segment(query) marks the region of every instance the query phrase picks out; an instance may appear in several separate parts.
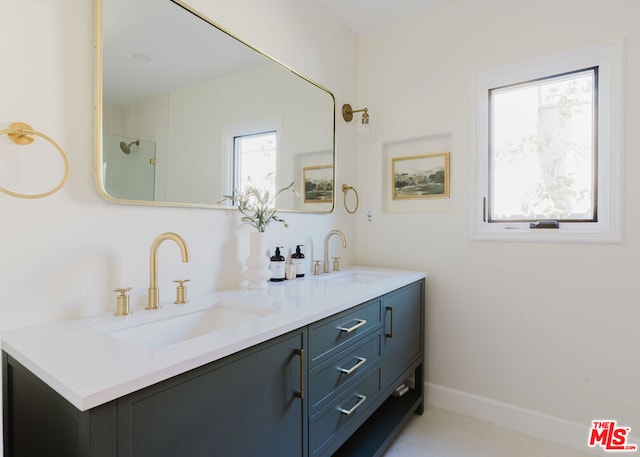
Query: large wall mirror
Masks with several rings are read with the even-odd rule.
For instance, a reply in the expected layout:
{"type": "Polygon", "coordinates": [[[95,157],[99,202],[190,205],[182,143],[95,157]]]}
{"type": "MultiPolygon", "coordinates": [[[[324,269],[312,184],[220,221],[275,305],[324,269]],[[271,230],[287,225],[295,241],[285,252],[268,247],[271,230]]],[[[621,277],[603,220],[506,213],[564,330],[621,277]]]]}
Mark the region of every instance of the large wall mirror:
{"type": "Polygon", "coordinates": [[[231,203],[220,203],[221,197],[248,186],[277,190],[295,181],[296,192],[281,193],[276,203],[277,209],[329,213],[334,207],[335,101],[332,93],[232,36],[179,0],[95,0],[96,30],[96,144],[95,173],[98,190],[108,200],[120,203],[225,208],[231,203]]]}

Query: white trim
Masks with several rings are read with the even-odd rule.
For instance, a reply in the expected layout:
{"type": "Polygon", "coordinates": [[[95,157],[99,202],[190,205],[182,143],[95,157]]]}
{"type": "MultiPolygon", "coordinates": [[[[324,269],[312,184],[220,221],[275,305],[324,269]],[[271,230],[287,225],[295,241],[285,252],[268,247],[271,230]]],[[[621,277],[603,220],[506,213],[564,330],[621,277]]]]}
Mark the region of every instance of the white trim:
{"type": "MultiPolygon", "coordinates": [[[[427,401],[430,405],[497,425],[512,430],[518,431],[542,440],[577,449],[584,452],[602,456],[609,455],[599,448],[589,448],[587,444],[591,424],[581,424],[521,407],[431,383],[425,383],[427,401]]],[[[640,443],[636,433],[628,438],[630,443],[640,443]]]]}
{"type": "Polygon", "coordinates": [[[473,177],[471,239],[476,240],[507,241],[595,242],[604,243],[618,243],[622,241],[622,200],[623,178],[622,165],[623,145],[622,141],[624,77],[624,43],[622,39],[618,39],[583,49],[485,72],[474,75],[472,84],[473,110],[473,177]],[[488,89],[594,66],[599,66],[599,109],[598,124],[599,140],[598,144],[599,158],[599,192],[598,199],[599,223],[562,223],[560,229],[529,229],[527,224],[508,224],[488,223],[483,221],[483,198],[487,195],[488,159],[488,89]]]}

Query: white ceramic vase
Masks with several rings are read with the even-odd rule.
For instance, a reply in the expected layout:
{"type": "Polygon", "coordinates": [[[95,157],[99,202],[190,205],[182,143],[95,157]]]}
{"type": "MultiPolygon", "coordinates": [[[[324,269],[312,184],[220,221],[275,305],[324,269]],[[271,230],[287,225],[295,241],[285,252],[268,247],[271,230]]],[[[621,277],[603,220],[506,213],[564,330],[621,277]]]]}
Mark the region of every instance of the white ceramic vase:
{"type": "Polygon", "coordinates": [[[272,274],[271,270],[269,269],[270,261],[266,253],[264,237],[264,232],[250,232],[250,254],[246,261],[247,270],[243,271],[243,278],[249,281],[248,289],[263,289],[267,288],[267,281],[271,278],[272,274]]]}

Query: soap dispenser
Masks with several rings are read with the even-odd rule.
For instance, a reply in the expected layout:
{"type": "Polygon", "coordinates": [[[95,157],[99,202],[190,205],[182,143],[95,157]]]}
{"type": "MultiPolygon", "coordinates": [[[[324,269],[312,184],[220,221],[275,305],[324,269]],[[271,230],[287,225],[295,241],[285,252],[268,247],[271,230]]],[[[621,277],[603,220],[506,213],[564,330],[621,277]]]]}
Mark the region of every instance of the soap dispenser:
{"type": "Polygon", "coordinates": [[[272,276],[270,280],[276,282],[285,281],[285,257],[281,255],[280,248],[278,245],[275,249],[275,253],[270,259],[270,268],[272,272],[272,276]]]}
{"type": "Polygon", "coordinates": [[[295,265],[296,277],[304,277],[305,267],[305,257],[300,248],[304,245],[297,245],[295,253],[291,255],[291,264],[295,265]]]}

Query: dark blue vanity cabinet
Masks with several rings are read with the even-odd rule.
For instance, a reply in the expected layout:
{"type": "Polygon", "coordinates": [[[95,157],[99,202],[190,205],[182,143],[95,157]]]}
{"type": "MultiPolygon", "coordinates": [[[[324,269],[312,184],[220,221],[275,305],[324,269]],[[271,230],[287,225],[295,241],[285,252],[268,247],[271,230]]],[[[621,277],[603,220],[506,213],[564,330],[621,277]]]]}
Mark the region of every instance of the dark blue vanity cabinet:
{"type": "Polygon", "coordinates": [[[416,284],[398,290],[385,295],[382,299],[383,327],[382,349],[383,357],[381,372],[383,388],[396,387],[396,383],[404,381],[400,378],[409,369],[413,362],[420,359],[423,352],[424,336],[423,323],[423,289],[416,284]]]}
{"type": "Polygon", "coordinates": [[[184,457],[291,456],[305,456],[306,405],[303,398],[305,368],[303,351],[306,338],[306,329],[301,329],[159,383],[84,412],[79,411],[14,360],[4,354],[6,375],[4,380],[5,392],[4,414],[5,456],[90,457],[184,457]]]}
{"type": "Polygon", "coordinates": [[[423,413],[424,279],[310,325],[86,411],[79,411],[9,355],[3,352],[3,400],[5,456],[101,457],[226,456],[273,457],[379,456],[413,413],[423,413]],[[410,377],[415,387],[401,396],[393,396],[394,390],[410,377]]]}
{"type": "Polygon", "coordinates": [[[348,437],[345,431],[361,421],[364,412],[377,396],[380,388],[381,334],[382,324],[381,299],[378,298],[309,326],[309,396],[310,400],[309,435],[309,456],[331,455],[348,437]]]}
{"type": "Polygon", "coordinates": [[[218,363],[193,371],[126,396],[117,400],[117,413],[118,457],[237,456],[304,456],[304,436],[305,412],[303,400],[304,378],[303,351],[306,332],[301,330],[251,348],[218,363]]]}
{"type": "Polygon", "coordinates": [[[59,457],[111,457],[117,455],[116,408],[114,401],[83,412],[79,410],[5,352],[3,352],[3,442],[4,455],[8,457],[27,457],[36,456],[59,457]]]}
{"type": "MultiPolygon", "coordinates": [[[[362,457],[380,456],[414,413],[422,414],[424,398],[423,391],[424,339],[424,307],[425,281],[421,280],[384,295],[360,307],[374,307],[379,313],[369,333],[363,332],[360,338],[324,364],[342,368],[347,364],[344,358],[349,358],[352,368],[358,364],[360,373],[352,372],[352,379],[337,387],[333,394],[325,400],[325,405],[319,412],[314,414],[314,405],[310,405],[309,436],[309,456],[327,456],[362,457]],[[392,395],[401,384],[411,384],[412,388],[401,396],[392,395]]],[[[341,322],[355,317],[351,324],[357,323],[359,318],[350,310],[334,321],[341,322]]],[[[309,328],[310,349],[313,350],[314,325],[309,328]]],[[[313,358],[310,362],[310,390],[313,386],[313,358]]],[[[347,327],[346,322],[341,327],[347,327]]]]}

